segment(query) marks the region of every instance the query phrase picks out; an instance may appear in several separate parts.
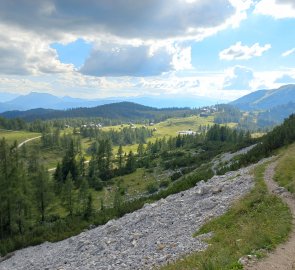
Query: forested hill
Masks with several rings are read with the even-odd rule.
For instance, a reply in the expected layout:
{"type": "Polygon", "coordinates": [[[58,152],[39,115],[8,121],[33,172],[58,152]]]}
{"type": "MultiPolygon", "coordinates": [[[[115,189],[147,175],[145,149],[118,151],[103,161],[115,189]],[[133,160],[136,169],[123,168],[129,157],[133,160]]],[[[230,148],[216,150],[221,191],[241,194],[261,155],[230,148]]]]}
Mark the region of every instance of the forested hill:
{"type": "Polygon", "coordinates": [[[37,109],[35,109],[24,111],[11,111],[0,114],[0,116],[7,118],[21,118],[25,120],[32,121],[38,119],[46,120],[50,119],[65,118],[88,117],[98,117],[110,119],[127,120],[161,120],[165,119],[169,117],[184,116],[192,111],[188,108],[176,108],[160,109],[149,107],[134,103],[130,102],[122,102],[118,103],[115,103],[103,105],[91,108],[78,108],[66,110],[37,109]]]}

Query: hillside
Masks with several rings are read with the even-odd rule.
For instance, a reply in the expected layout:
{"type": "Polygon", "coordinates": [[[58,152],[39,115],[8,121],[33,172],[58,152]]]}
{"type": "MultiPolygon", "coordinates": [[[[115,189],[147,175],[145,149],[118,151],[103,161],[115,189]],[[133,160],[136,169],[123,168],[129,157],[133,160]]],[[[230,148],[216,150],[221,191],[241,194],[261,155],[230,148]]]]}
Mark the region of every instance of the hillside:
{"type": "Polygon", "coordinates": [[[267,90],[260,90],[249,94],[229,103],[229,104],[233,105],[242,110],[267,110],[279,106],[284,105],[290,102],[295,102],[295,84],[286,85],[281,87],[277,89],[267,90]]]}
{"type": "Polygon", "coordinates": [[[25,111],[11,111],[0,114],[0,116],[7,118],[21,118],[26,120],[31,121],[38,119],[46,120],[49,119],[65,118],[90,117],[98,117],[110,119],[129,120],[145,120],[164,119],[168,117],[181,116],[189,112],[189,108],[176,109],[178,108],[166,109],[160,109],[149,107],[134,103],[128,102],[120,102],[118,103],[107,104],[99,106],[90,108],[83,108],[69,109],[64,111],[60,110],[42,109],[36,109],[25,111]]]}
{"type": "Polygon", "coordinates": [[[280,123],[290,115],[295,112],[295,102],[290,102],[288,103],[283,105],[277,106],[263,112],[260,112],[257,117],[257,124],[259,127],[272,126],[276,125],[280,123]]]}
{"type": "Polygon", "coordinates": [[[205,250],[207,245],[204,241],[206,234],[193,238],[193,233],[201,227],[206,219],[219,216],[225,213],[235,200],[250,191],[254,184],[253,178],[250,174],[251,167],[227,175],[213,178],[206,183],[202,181],[189,190],[173,195],[152,204],[147,204],[141,209],[117,220],[113,220],[104,225],[57,243],[45,243],[41,245],[17,251],[12,258],[0,263],[1,269],[8,269],[12,267],[16,270],[25,268],[36,269],[59,269],[61,265],[66,265],[68,269],[104,269],[153,269],[153,265],[159,266],[196,250],[205,250]],[[103,257],[98,255],[104,253],[103,257]]]}
{"type": "MultiPolygon", "coordinates": [[[[64,148],[64,156],[51,179],[55,185],[49,185],[49,173],[40,163],[40,157],[32,156],[28,144],[25,151],[6,151],[9,146],[2,140],[2,152],[7,152],[7,162],[0,162],[0,169],[7,173],[0,176],[5,189],[0,191],[0,195],[5,204],[13,200],[13,210],[1,212],[3,222],[2,231],[8,235],[1,240],[0,251],[3,255],[11,251],[34,244],[42,245],[17,251],[11,259],[5,256],[0,266],[9,269],[12,263],[17,270],[30,264],[30,269],[57,268],[62,264],[71,269],[90,269],[90,265],[116,265],[123,269],[135,269],[143,263],[149,270],[155,265],[161,265],[193,251],[204,250],[207,246],[203,240],[212,230],[204,229],[203,225],[210,219],[221,215],[222,232],[229,222],[234,234],[231,238],[224,236],[217,241],[223,240],[223,245],[236,251],[231,257],[227,265],[236,263],[239,258],[247,253],[247,246],[232,247],[226,243],[238,238],[248,239],[259,226],[261,238],[250,239],[251,249],[260,249],[267,245],[275,246],[285,238],[290,227],[287,207],[267,193],[263,185],[249,173],[254,168],[264,169],[256,165],[240,170],[241,165],[248,165],[272,154],[274,150],[294,141],[294,116],[290,116],[282,125],[266,135],[257,145],[246,154],[233,159],[239,170],[212,178],[212,162],[217,155],[254,142],[246,133],[239,133],[224,126],[213,125],[204,135],[186,136],[158,140],[146,146],[137,154],[120,155],[126,162],[120,163],[112,152],[112,142],[98,137],[91,147],[92,157],[87,168],[80,167],[84,160],[79,154],[76,161],[75,153],[79,148],[77,134],[58,135],[58,133],[42,135],[41,141],[46,147],[59,145],[64,148]],[[47,188],[34,191],[47,196],[47,210],[40,210],[35,194],[26,193],[21,184],[25,182],[38,188],[41,179],[47,188]],[[23,191],[21,198],[24,206],[29,208],[35,216],[22,216],[21,231],[17,226],[19,218],[17,208],[18,197],[13,195],[23,191]],[[140,188],[135,181],[146,183],[150,175],[154,179],[140,197],[132,197],[131,187],[140,188]],[[231,207],[231,203],[244,194],[248,194],[244,202],[227,216],[226,211],[231,207]],[[29,175],[32,162],[23,162],[31,158],[38,174],[29,175]],[[261,211],[256,211],[256,201],[263,202],[261,211]],[[94,225],[103,225],[89,231],[84,230],[94,225]],[[98,194],[110,195],[97,201],[98,194]],[[9,216],[13,214],[13,224],[9,227],[9,216]],[[200,229],[198,238],[193,238],[192,234],[200,229]],[[274,224],[268,222],[270,217],[278,222],[274,224]],[[243,224],[235,222],[242,216],[243,224]],[[53,242],[72,237],[55,244],[46,241],[53,242]],[[123,257],[114,256],[118,250],[123,257]],[[24,203],[31,200],[32,206],[24,203]],[[124,253],[131,260],[124,259],[124,253]],[[83,231],[79,236],[71,237],[83,231]],[[15,184],[20,189],[13,189],[15,184]],[[8,190],[14,191],[11,196],[8,190]],[[119,170],[113,165],[120,166],[119,170]],[[141,261],[143,255],[146,259],[141,261]],[[241,228],[246,228],[242,233],[241,228]]],[[[134,104],[123,104],[148,113],[152,108],[134,104]]],[[[215,246],[214,254],[221,249],[215,246]]],[[[216,168],[219,174],[221,168],[216,168]]],[[[180,267],[174,269],[185,269],[180,267]]]]}

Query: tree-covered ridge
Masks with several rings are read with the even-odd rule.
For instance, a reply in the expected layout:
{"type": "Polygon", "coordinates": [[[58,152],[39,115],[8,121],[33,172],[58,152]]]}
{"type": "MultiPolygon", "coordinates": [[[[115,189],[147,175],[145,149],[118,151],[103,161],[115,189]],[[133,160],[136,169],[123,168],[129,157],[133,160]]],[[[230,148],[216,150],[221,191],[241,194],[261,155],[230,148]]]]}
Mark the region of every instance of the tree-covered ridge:
{"type": "Polygon", "coordinates": [[[0,114],[0,116],[7,118],[20,118],[24,119],[28,121],[32,121],[38,119],[46,120],[50,119],[71,118],[81,118],[98,117],[107,119],[126,120],[147,120],[160,121],[166,119],[170,117],[183,116],[191,112],[190,108],[174,108],[160,109],[149,107],[134,103],[130,102],[120,102],[118,103],[107,104],[91,108],[79,108],[64,110],[65,111],[58,110],[36,109],[25,111],[24,112],[18,111],[7,112],[0,114]]]}
{"type": "Polygon", "coordinates": [[[242,160],[249,161],[254,161],[258,160],[263,157],[271,155],[275,150],[283,146],[288,145],[295,141],[295,114],[291,114],[280,126],[275,127],[272,131],[268,133],[263,137],[261,142],[246,155],[242,160]]]}

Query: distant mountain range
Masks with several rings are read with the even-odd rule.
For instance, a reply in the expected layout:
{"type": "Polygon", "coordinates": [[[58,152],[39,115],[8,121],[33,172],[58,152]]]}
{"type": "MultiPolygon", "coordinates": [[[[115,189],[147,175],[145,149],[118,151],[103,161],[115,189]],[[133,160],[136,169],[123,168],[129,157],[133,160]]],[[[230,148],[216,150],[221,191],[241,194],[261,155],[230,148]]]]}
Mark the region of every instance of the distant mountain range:
{"type": "Polygon", "coordinates": [[[201,97],[182,98],[178,96],[169,96],[165,95],[157,96],[137,97],[123,98],[112,98],[88,100],[86,99],[74,98],[67,96],[61,98],[50,94],[44,93],[31,92],[27,95],[16,96],[11,94],[0,93],[0,113],[6,111],[19,110],[21,111],[35,109],[39,108],[61,110],[83,107],[87,108],[107,104],[125,101],[137,103],[142,105],[156,107],[156,108],[179,107],[200,107],[209,105],[213,105],[219,102],[217,99],[212,99],[201,97]]]}
{"type": "Polygon", "coordinates": [[[281,87],[277,89],[267,90],[260,90],[249,94],[229,103],[242,110],[248,111],[259,110],[267,110],[290,103],[295,103],[295,84],[286,85],[281,87]]]}
{"type": "Polygon", "coordinates": [[[144,120],[153,121],[159,121],[164,120],[171,117],[179,117],[187,115],[190,115],[191,111],[189,108],[174,108],[160,109],[146,106],[130,102],[121,102],[115,103],[107,104],[89,108],[79,108],[64,110],[43,109],[43,108],[27,110],[28,111],[9,111],[1,113],[0,117],[11,118],[21,118],[28,121],[32,121],[37,119],[46,120],[51,119],[66,118],[101,117],[99,118],[127,121],[140,121],[144,120]]]}
{"type": "MultiPolygon", "coordinates": [[[[170,116],[180,116],[189,112],[188,108],[217,104],[217,101],[202,99],[198,100],[165,96],[161,97],[140,97],[130,98],[125,101],[118,99],[87,100],[69,97],[60,98],[50,94],[32,92],[27,95],[17,97],[9,101],[0,103],[0,116],[8,118],[14,118],[19,117],[27,120],[60,118],[75,117],[100,117],[110,119],[134,120],[143,119],[153,119],[170,116]],[[164,107],[166,108],[187,107],[182,109],[159,109],[164,107]]],[[[281,121],[292,113],[295,113],[295,85],[286,85],[277,89],[256,91],[229,103],[241,110],[250,111],[260,111],[258,121],[266,123],[262,125],[271,125],[281,121]]]]}

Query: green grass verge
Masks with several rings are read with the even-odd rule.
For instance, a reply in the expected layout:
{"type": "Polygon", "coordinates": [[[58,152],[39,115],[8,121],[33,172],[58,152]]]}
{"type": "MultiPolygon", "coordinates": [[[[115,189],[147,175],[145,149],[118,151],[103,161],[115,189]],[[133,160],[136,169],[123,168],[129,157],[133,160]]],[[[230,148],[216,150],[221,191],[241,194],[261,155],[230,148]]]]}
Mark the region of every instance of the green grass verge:
{"type": "Polygon", "coordinates": [[[290,146],[282,153],[282,154],[278,162],[278,165],[276,169],[275,179],[279,184],[279,185],[284,187],[288,189],[291,193],[295,194],[295,157],[294,153],[295,149],[295,144],[294,144],[290,146]]]}
{"type": "Polygon", "coordinates": [[[291,223],[292,217],[289,208],[277,197],[269,194],[263,179],[266,164],[256,167],[254,172],[256,181],[256,184],[253,190],[241,200],[234,205],[226,214],[211,221],[203,226],[195,235],[213,232],[213,237],[208,240],[209,246],[207,250],[190,255],[172,264],[161,268],[166,270],[179,269],[185,270],[186,269],[242,269],[242,265],[238,264],[238,259],[243,256],[249,254],[261,255],[260,253],[261,249],[266,250],[271,250],[279,244],[285,241],[291,229],[291,223]]]}

